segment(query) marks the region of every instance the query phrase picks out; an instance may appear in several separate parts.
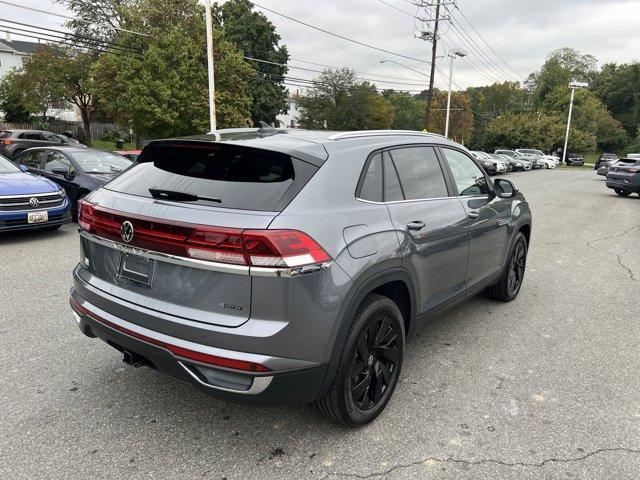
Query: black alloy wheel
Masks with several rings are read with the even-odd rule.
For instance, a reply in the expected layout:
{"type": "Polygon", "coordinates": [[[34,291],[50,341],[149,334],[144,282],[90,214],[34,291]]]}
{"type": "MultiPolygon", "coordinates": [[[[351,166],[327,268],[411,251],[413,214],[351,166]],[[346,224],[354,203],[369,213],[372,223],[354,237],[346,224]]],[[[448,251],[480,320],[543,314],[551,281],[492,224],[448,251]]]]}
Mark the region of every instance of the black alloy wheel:
{"type": "Polygon", "coordinates": [[[515,296],[518,292],[523,282],[526,259],[526,251],[525,246],[522,242],[517,243],[509,263],[508,283],[509,295],[515,296]]]}
{"type": "Polygon", "coordinates": [[[632,192],[621,189],[614,189],[615,193],[620,196],[625,197],[629,196],[631,193],[632,192]]]}
{"type": "Polygon", "coordinates": [[[379,404],[386,391],[396,379],[398,370],[398,361],[401,347],[399,345],[401,333],[389,316],[383,316],[376,319],[367,330],[361,332],[358,338],[357,348],[351,366],[351,393],[355,406],[363,411],[372,409],[379,404]]]}
{"type": "Polygon", "coordinates": [[[513,241],[508,259],[499,280],[495,284],[490,286],[485,290],[485,294],[491,298],[505,302],[511,301],[517,297],[523,283],[526,268],[527,246],[528,248],[527,240],[522,232],[518,232],[513,241]]]}

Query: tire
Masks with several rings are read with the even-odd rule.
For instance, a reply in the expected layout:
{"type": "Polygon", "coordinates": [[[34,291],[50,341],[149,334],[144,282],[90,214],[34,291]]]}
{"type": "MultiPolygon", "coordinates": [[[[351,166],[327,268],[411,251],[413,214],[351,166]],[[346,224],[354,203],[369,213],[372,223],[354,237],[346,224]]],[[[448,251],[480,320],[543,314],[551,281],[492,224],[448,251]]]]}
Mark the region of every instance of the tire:
{"type": "Polygon", "coordinates": [[[485,290],[485,294],[489,297],[499,301],[508,302],[514,300],[517,296],[522,285],[526,268],[527,246],[526,238],[522,232],[518,232],[511,248],[506,265],[499,281],[485,290]]]}
{"type": "Polygon", "coordinates": [[[315,405],[319,412],[333,421],[349,427],[363,425],[375,419],[383,410],[391,397],[398,381],[404,356],[405,338],[403,317],[396,303],[383,295],[371,294],[365,298],[355,314],[341,354],[340,362],[332,383],[326,395],[316,401],[315,405]]]}
{"type": "Polygon", "coordinates": [[[620,196],[622,197],[626,197],[630,195],[631,193],[632,192],[620,189],[614,189],[615,193],[620,196]]]}

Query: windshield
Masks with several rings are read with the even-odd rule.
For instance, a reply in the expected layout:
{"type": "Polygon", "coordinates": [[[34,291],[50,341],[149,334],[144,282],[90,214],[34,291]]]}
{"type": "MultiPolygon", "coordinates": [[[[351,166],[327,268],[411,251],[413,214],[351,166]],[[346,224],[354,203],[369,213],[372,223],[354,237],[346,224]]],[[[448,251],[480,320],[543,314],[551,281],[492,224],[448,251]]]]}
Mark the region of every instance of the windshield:
{"type": "Polygon", "coordinates": [[[518,151],[521,153],[536,155],[538,155],[543,156],[544,154],[542,151],[533,149],[522,149],[518,151]]]}
{"type": "Polygon", "coordinates": [[[86,173],[105,174],[110,174],[116,172],[121,172],[128,168],[132,164],[131,160],[109,152],[99,151],[84,151],[80,152],[74,152],[73,157],[79,165],[86,173]]]}
{"type": "Polygon", "coordinates": [[[518,156],[515,152],[506,150],[500,150],[495,153],[497,153],[503,155],[507,155],[511,157],[516,157],[518,156]]]}
{"type": "Polygon", "coordinates": [[[11,162],[7,159],[1,156],[0,157],[0,174],[15,173],[21,172],[21,170],[11,162]]]}

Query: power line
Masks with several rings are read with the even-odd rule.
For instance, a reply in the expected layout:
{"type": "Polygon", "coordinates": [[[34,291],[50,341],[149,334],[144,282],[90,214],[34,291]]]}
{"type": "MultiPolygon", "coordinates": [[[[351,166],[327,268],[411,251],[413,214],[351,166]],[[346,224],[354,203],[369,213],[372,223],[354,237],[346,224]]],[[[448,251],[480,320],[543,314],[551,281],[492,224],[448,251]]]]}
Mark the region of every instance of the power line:
{"type": "Polygon", "coordinates": [[[464,14],[457,5],[455,7],[463,18],[469,25],[477,35],[483,42],[494,54],[503,64],[519,77],[524,79],[525,78],[508,64],[491,46],[480,34],[474,26],[464,14]]]}
{"type": "MultiPolygon", "coordinates": [[[[79,19],[78,18],[49,11],[27,6],[22,5],[7,1],[0,0],[0,4],[3,4],[23,9],[34,12],[46,14],[54,16],[87,24],[92,24],[92,22],[87,21],[79,19]]],[[[117,27],[110,27],[115,30],[123,32],[142,36],[151,37],[151,35],[143,33],[125,29],[117,27]]]]}
{"type": "Polygon", "coordinates": [[[362,42],[340,34],[335,33],[289,16],[280,12],[264,7],[254,2],[253,5],[256,7],[287,19],[318,31],[341,39],[367,48],[403,58],[423,63],[430,63],[424,60],[399,53],[380,48],[373,45],[362,42]]]}

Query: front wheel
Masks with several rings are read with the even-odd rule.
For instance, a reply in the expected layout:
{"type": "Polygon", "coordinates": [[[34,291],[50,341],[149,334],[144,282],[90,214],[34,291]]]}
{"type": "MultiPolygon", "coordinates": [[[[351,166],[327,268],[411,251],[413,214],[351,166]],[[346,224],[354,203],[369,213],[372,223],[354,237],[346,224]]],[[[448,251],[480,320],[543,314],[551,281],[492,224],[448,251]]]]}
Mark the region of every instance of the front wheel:
{"type": "Polygon", "coordinates": [[[491,298],[502,301],[511,301],[516,298],[522,285],[526,266],[527,248],[527,239],[521,231],[517,234],[505,267],[499,281],[485,290],[485,293],[491,298]]]}
{"type": "Polygon", "coordinates": [[[365,424],[376,418],[386,406],[397,384],[401,369],[404,353],[405,340],[403,317],[396,303],[384,296],[370,293],[365,299],[356,312],[342,352],[340,363],[332,384],[327,394],[316,402],[317,409],[324,415],[337,422],[347,426],[357,426],[365,424]]]}
{"type": "Polygon", "coordinates": [[[614,189],[615,193],[620,196],[625,197],[629,196],[631,193],[630,191],[619,189],[614,189]]]}

